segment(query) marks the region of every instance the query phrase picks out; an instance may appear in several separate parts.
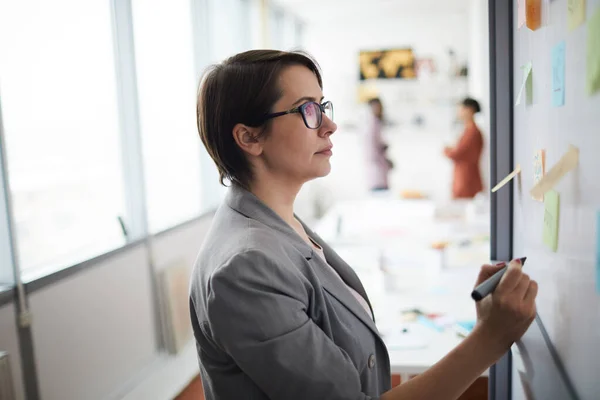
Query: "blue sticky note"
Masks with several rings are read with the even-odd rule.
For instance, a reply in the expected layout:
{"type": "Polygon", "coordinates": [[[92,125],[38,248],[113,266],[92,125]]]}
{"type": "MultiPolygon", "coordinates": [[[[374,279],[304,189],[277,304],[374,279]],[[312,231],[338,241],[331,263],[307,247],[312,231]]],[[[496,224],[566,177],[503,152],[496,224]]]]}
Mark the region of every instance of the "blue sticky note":
{"type": "Polygon", "coordinates": [[[597,241],[596,248],[596,288],[598,293],[600,294],[600,211],[598,211],[597,218],[596,237],[597,241]]]}
{"type": "Polygon", "coordinates": [[[552,105],[556,107],[563,106],[565,102],[565,42],[563,41],[553,47],[552,52],[552,105]]]}

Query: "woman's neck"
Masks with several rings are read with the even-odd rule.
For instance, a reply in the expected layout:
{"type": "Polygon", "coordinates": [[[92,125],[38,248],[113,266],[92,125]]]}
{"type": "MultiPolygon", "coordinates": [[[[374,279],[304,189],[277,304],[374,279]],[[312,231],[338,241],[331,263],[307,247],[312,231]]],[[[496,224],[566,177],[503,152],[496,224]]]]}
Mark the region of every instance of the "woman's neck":
{"type": "Polygon", "coordinates": [[[288,182],[280,181],[273,177],[269,177],[269,179],[257,179],[251,184],[249,189],[252,193],[277,214],[286,222],[294,228],[297,224],[294,217],[294,203],[297,195],[302,185],[293,185],[288,182]]]}

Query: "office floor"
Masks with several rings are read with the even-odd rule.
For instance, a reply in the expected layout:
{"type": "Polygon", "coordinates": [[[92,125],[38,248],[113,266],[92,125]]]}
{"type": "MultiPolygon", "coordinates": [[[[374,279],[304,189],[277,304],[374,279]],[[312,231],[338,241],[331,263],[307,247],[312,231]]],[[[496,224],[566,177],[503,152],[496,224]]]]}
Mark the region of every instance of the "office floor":
{"type": "Polygon", "coordinates": [[[203,393],[202,385],[199,377],[196,377],[187,387],[182,393],[177,396],[174,400],[205,400],[203,393]]]}

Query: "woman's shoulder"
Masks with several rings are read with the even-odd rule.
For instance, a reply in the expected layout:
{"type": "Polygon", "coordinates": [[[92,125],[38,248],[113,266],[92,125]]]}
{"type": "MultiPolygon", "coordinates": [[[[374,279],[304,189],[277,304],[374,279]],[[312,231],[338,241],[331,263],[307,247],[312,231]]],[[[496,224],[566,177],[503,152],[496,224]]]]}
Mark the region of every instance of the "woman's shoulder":
{"type": "Polygon", "coordinates": [[[216,270],[226,267],[235,269],[237,264],[247,264],[252,262],[262,264],[274,264],[281,267],[296,261],[294,257],[295,249],[286,237],[270,227],[259,221],[229,210],[223,212],[217,212],[207,233],[199,253],[196,263],[197,272],[204,274],[213,274],[216,270]]]}

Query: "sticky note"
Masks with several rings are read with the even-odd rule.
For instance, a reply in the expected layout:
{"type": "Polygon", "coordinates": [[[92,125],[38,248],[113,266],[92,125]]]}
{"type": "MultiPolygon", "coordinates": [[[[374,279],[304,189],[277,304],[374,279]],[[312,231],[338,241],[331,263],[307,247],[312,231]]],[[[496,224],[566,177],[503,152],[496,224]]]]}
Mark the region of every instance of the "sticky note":
{"type": "MultiPolygon", "coordinates": [[[[516,101],[515,106],[520,104],[521,102],[521,98],[526,87],[529,81],[530,82],[531,81],[530,76],[532,72],[532,64],[533,63],[529,62],[528,63],[520,67],[523,71],[523,76],[521,85],[516,101]]],[[[532,95],[529,92],[528,95],[532,95]]]]}
{"type": "Polygon", "coordinates": [[[521,172],[521,168],[519,164],[518,164],[515,169],[514,171],[513,171],[508,175],[492,189],[492,193],[497,191],[504,186],[510,181],[518,174],[521,172]]]}
{"type": "Polygon", "coordinates": [[[542,0],[526,0],[526,21],[527,27],[531,30],[537,30],[541,25],[541,12],[542,0]]]}
{"type": "Polygon", "coordinates": [[[579,159],[579,149],[571,145],[568,150],[561,158],[542,178],[531,190],[530,193],[534,198],[538,198],[553,188],[564,176],[578,165],[579,159]]]}
{"type": "Polygon", "coordinates": [[[587,43],[587,74],[586,85],[588,94],[592,94],[600,90],[600,12],[600,8],[599,6],[588,22],[587,43]]]}
{"type": "Polygon", "coordinates": [[[568,14],[568,26],[570,31],[574,30],[581,25],[585,21],[586,5],[586,0],[567,0],[568,14]]]}
{"type": "Polygon", "coordinates": [[[556,252],[558,247],[558,233],[559,211],[559,202],[560,198],[558,192],[551,190],[546,193],[544,203],[545,207],[544,218],[543,241],[552,251],[556,252]]]}
{"type": "Polygon", "coordinates": [[[563,106],[565,101],[565,43],[564,41],[554,46],[552,50],[552,105],[556,107],[563,106]]]}
{"type": "Polygon", "coordinates": [[[599,210],[597,214],[596,243],[596,288],[598,294],[599,292],[600,295],[600,212],[599,210]]]}
{"type": "MultiPolygon", "coordinates": [[[[543,178],[545,171],[545,150],[542,149],[537,151],[534,156],[533,165],[533,182],[534,186],[543,178]]],[[[544,196],[543,194],[540,196],[532,196],[535,200],[540,201],[544,201],[544,196]]]]}
{"type": "Polygon", "coordinates": [[[518,19],[518,28],[520,28],[525,24],[526,18],[526,3],[525,5],[526,0],[518,0],[518,15],[517,13],[518,19]]]}

